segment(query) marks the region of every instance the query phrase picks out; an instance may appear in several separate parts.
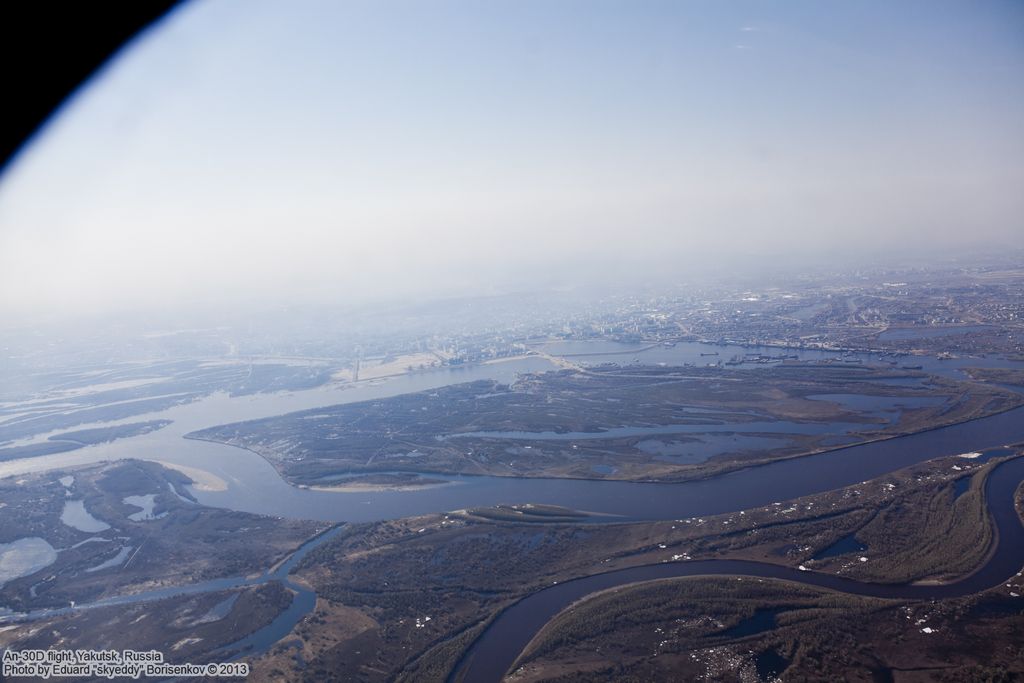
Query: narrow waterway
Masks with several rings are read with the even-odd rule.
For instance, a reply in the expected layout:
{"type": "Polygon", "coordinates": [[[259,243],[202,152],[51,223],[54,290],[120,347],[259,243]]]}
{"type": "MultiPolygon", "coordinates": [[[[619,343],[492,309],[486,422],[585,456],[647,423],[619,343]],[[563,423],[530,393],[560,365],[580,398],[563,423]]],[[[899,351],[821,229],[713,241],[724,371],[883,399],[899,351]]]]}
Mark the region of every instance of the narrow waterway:
{"type": "Polygon", "coordinates": [[[985,488],[986,498],[997,533],[997,547],[984,565],[972,574],[954,583],[935,585],[865,583],[834,575],[800,570],[768,563],[737,560],[709,560],[661,563],[641,566],[580,578],[548,587],[526,597],[502,612],[487,628],[470,648],[451,675],[448,681],[499,682],[530,642],[550,620],[571,604],[596,592],[636,582],[683,577],[731,575],[784,580],[860,596],[904,600],[928,600],[957,597],[975,593],[997,586],[1016,574],[1024,564],[1024,528],[1014,506],[1014,492],[1024,479],[1024,458],[1016,458],[997,466],[987,480],[985,488]]]}
{"type": "MultiPolygon", "coordinates": [[[[81,464],[130,458],[151,459],[203,470],[224,484],[221,489],[193,486],[193,493],[202,504],[259,514],[330,521],[371,521],[472,507],[529,502],[552,504],[610,514],[626,520],[674,519],[738,511],[856,484],[921,461],[1024,441],[1024,408],[926,432],[773,463],[701,481],[669,484],[584,480],[449,476],[450,485],[422,490],[345,493],[304,489],[288,485],[264,459],[246,449],[183,438],[186,433],[223,423],[265,417],[310,408],[386,397],[479,379],[512,381],[518,373],[552,369],[550,361],[532,357],[509,362],[424,373],[346,388],[326,387],[305,391],[238,397],[216,394],[190,404],[133,417],[132,421],[166,419],[173,422],[160,430],[66,453],[0,463],[0,476],[72,467],[81,464]]],[[[584,595],[607,586],[651,578],[711,573],[783,578],[866,595],[895,590],[767,564],[726,562],[669,564],[580,579],[537,594],[536,603],[551,613],[539,621],[517,622],[511,608],[498,622],[518,634],[502,646],[502,658],[473,654],[464,665],[492,659],[497,663],[476,681],[500,676],[493,667],[510,665],[531,636],[561,607],[563,596],[584,595]]],[[[315,605],[315,594],[287,580],[289,571],[304,553],[331,537],[335,530],[308,543],[286,564],[257,578],[229,578],[108,599],[74,609],[94,608],[246,586],[281,579],[297,594],[290,608],[271,624],[230,647],[250,654],[263,651],[282,637],[315,605]]],[[[680,344],[673,348],[657,347],[634,351],[645,362],[715,362],[701,353],[751,353],[754,349],[702,344],[680,344]]],[[[1024,552],[1015,513],[1015,526],[1000,527],[1000,551],[970,583],[954,584],[965,592],[1004,571],[1006,564],[1023,564],[1007,552],[1024,552]]],[[[1023,363],[994,359],[959,359],[952,361],[915,357],[906,360],[937,374],[960,377],[964,367],[1024,367],[1023,363]]],[[[1020,482],[1020,461],[999,467],[990,482],[1020,482]]],[[[22,615],[0,614],[0,620],[31,619],[67,613],[67,608],[22,615]]],[[[840,358],[839,354],[817,351],[796,351],[801,359],[840,358]]],[[[474,651],[503,641],[489,629],[474,651]]],[[[917,586],[893,597],[928,597],[917,586]]],[[[866,354],[846,355],[841,362],[877,360],[866,354]]],[[[764,355],[790,354],[789,350],[764,348],[764,355]]],[[[606,359],[623,362],[623,354],[617,351],[606,359]]],[[[604,362],[599,353],[587,360],[604,362]]]]}
{"type": "MultiPolygon", "coordinates": [[[[288,587],[300,593],[311,593],[308,589],[298,587],[288,581],[288,577],[300,561],[312,550],[337,535],[344,526],[335,526],[305,542],[284,561],[277,566],[257,576],[228,577],[189,584],[150,590],[137,593],[109,597],[92,602],[65,607],[43,609],[22,613],[0,610],[0,623],[30,621],[64,615],[77,611],[161,600],[168,598],[256,586],[273,581],[284,581],[288,587]]],[[[284,627],[283,613],[267,629],[274,627],[279,630],[284,627]]],[[[291,630],[290,625],[280,633],[279,638],[291,630]]],[[[292,626],[300,619],[304,612],[295,617],[292,626]]]]}
{"type": "MultiPolygon", "coordinates": [[[[684,484],[645,484],[599,480],[523,479],[504,477],[430,475],[451,481],[449,486],[411,491],[336,492],[297,488],[286,483],[266,460],[249,451],[222,444],[182,438],[185,434],[220,424],[261,418],[306,409],[382,398],[480,379],[510,382],[521,373],[547,370],[555,367],[545,359],[535,356],[503,362],[430,371],[360,385],[331,385],[309,390],[235,397],[219,393],[188,404],[132,417],[130,421],[171,420],[163,429],[65,453],[0,462],[0,477],[134,457],[165,462],[208,472],[220,483],[219,488],[194,487],[193,492],[203,504],[253,513],[328,521],[370,521],[464,508],[526,502],[547,503],[614,514],[631,519],[658,519],[737,510],[844,486],[927,459],[1024,440],[1024,411],[1020,410],[888,442],[866,444],[793,461],[786,461],[707,481],[684,484]]],[[[839,354],[835,352],[687,343],[638,349],[611,342],[560,342],[545,349],[562,354],[591,353],[613,353],[608,358],[628,363],[633,361],[705,364],[735,355],[760,356],[796,355],[803,360],[881,362],[870,354],[839,354]]],[[[966,358],[944,361],[929,357],[903,357],[933,373],[962,376],[962,367],[1024,367],[1024,363],[993,358],[966,358]]],[[[80,429],[106,424],[75,426],[80,429]]]]}

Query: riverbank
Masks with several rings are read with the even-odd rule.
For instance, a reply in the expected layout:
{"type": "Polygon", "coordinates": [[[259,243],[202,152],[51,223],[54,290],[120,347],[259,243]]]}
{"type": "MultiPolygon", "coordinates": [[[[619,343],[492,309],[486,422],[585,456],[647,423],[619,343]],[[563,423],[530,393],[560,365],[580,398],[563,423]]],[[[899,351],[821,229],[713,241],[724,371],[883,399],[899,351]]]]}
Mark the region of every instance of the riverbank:
{"type": "Polygon", "coordinates": [[[543,628],[559,613],[577,601],[615,587],[668,578],[721,575],[781,580],[859,596],[904,601],[938,600],[960,597],[990,589],[1017,575],[1024,563],[1024,528],[1015,506],[1015,492],[1024,479],[1024,458],[1019,457],[998,465],[985,483],[986,500],[997,530],[997,548],[979,569],[957,581],[943,584],[874,584],[858,582],[847,578],[760,562],[737,560],[714,560],[660,563],[629,568],[567,581],[534,593],[501,612],[467,651],[449,677],[449,681],[499,681],[543,628]]]}
{"type": "Polygon", "coordinates": [[[199,491],[208,492],[222,492],[228,490],[228,486],[226,481],[206,470],[188,466],[163,460],[154,460],[152,461],[164,467],[180,472],[189,478],[192,482],[191,486],[199,491]]]}
{"type": "Polygon", "coordinates": [[[583,373],[568,371],[522,376],[513,388],[493,382],[466,383],[369,402],[345,404],[189,432],[186,437],[243,447],[262,457],[291,484],[320,487],[324,478],[401,471],[425,476],[480,475],[509,478],[677,482],[703,479],[754,466],[934,430],[1011,410],[1024,404],[1021,394],[990,385],[930,377],[922,373],[878,368],[834,368],[811,363],[745,371],[644,366],[626,371],[615,369],[583,373]]]}
{"type": "MultiPolygon", "coordinates": [[[[349,533],[300,566],[297,574],[322,597],[306,627],[292,635],[289,648],[273,648],[261,666],[289,671],[286,661],[296,653],[326,669],[342,670],[352,662],[350,648],[363,649],[368,639],[379,643],[365,664],[416,680],[416,672],[448,671],[468,643],[465,636],[525,594],[568,583],[583,575],[651,565],[688,565],[708,558],[784,567],[797,576],[835,576],[856,585],[892,586],[900,583],[875,584],[854,578],[885,568],[892,551],[880,545],[827,560],[810,560],[845,536],[869,527],[872,519],[887,519],[886,526],[906,524],[909,531],[920,536],[905,552],[911,556],[922,554],[916,569],[919,578],[936,571],[969,573],[977,564],[988,564],[983,547],[978,555],[970,553],[972,534],[946,534],[942,517],[891,519],[891,510],[948,508],[959,481],[984,471],[986,458],[1003,456],[991,453],[969,461],[956,455],[919,464],[904,471],[842,489],[766,507],[710,516],[666,516],[660,522],[587,524],[577,520],[554,524],[518,523],[498,507],[500,522],[462,513],[435,514],[351,527],[349,533]],[[380,626],[367,626],[350,643],[324,640],[315,625],[321,620],[336,620],[341,613],[362,624],[371,616],[380,626]],[[963,568],[924,561],[930,557],[935,560],[964,559],[963,568]],[[927,555],[922,550],[937,541],[946,553],[927,555]]],[[[966,498],[960,493],[958,506],[982,510],[981,496],[966,498]]]]}

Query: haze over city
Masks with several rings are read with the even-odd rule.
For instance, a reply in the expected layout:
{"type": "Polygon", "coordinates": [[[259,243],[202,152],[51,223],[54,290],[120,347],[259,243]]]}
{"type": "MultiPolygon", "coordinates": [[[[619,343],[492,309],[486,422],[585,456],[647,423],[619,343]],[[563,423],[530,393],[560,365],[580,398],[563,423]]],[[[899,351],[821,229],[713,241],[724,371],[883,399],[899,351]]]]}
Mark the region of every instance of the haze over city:
{"type": "Polygon", "coordinates": [[[0,178],[0,312],[13,319],[40,314],[79,315],[138,308],[189,306],[196,302],[350,302],[596,280],[654,273],[679,274],[779,258],[812,263],[899,250],[1024,247],[1024,78],[1024,6],[1014,2],[646,3],[584,2],[420,3],[250,2],[185,3],[133,42],[77,93],[0,178]]]}
{"type": "Polygon", "coordinates": [[[8,20],[16,3],[1,6],[8,121],[0,148],[0,680],[228,679],[250,683],[541,683],[1024,680],[1024,7],[1018,0],[932,1],[390,0],[151,0],[29,6],[33,19],[8,20]],[[38,55],[58,45],[67,71],[45,69],[38,55]]]}

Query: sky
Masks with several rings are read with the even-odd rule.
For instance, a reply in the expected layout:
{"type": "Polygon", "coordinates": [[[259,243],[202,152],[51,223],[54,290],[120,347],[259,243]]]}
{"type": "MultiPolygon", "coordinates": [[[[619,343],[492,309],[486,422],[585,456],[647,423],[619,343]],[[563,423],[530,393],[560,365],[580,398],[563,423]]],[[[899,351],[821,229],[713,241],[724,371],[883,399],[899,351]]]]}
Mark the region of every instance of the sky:
{"type": "Polygon", "coordinates": [[[185,4],[125,48],[66,103],[0,178],[0,312],[7,320],[208,305],[353,302],[490,292],[539,283],[723,270],[751,260],[842,261],[853,254],[938,248],[1024,247],[1024,2],[870,1],[851,2],[526,0],[399,2],[213,0],[185,4]]]}

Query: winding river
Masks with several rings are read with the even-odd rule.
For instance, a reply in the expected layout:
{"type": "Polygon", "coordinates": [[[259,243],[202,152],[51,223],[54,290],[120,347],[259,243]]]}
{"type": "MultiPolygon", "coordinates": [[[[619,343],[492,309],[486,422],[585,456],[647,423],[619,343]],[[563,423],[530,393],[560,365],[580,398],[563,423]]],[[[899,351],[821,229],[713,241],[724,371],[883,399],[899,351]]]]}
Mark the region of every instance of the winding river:
{"type": "MultiPolygon", "coordinates": [[[[305,489],[289,486],[265,460],[250,451],[222,444],[182,439],[187,433],[220,424],[336,404],[380,398],[479,379],[511,380],[518,373],[552,369],[550,362],[538,356],[508,362],[414,374],[346,389],[327,387],[312,390],[239,397],[216,394],[189,404],[134,417],[131,421],[165,419],[172,424],[157,431],[61,454],[0,462],[0,476],[64,468],[88,463],[129,458],[151,459],[204,470],[223,483],[221,490],[193,487],[194,496],[203,504],[260,514],[338,522],[373,521],[470,507],[523,502],[547,503],[614,515],[621,520],[674,519],[738,511],[852,485],[931,458],[996,448],[1024,440],[1024,408],[964,423],[888,440],[851,446],[801,458],[780,461],[700,481],[672,484],[637,483],[614,481],[452,476],[447,486],[419,490],[346,493],[305,489]]],[[[999,530],[998,550],[980,571],[949,586],[881,586],[768,564],[732,561],[704,561],[660,564],[582,578],[540,591],[505,611],[472,647],[458,669],[472,680],[498,680],[542,625],[569,603],[596,590],[648,579],[705,574],[736,574],[785,579],[863,595],[912,599],[961,595],[997,585],[1024,565],[1024,532],[1012,507],[1012,491],[1024,476],[1024,458],[1000,465],[988,479],[989,504],[999,530]]],[[[283,637],[315,605],[315,594],[288,581],[288,574],[305,553],[332,536],[335,530],[308,542],[282,566],[257,578],[231,578],[110,599],[75,609],[109,606],[281,580],[297,593],[292,606],[271,624],[232,646],[250,654],[263,651],[283,637]]],[[[697,343],[626,351],[648,362],[700,362],[701,353],[719,352],[723,358],[752,350],[697,343]]],[[[959,378],[963,367],[1024,367],[1024,363],[976,358],[951,361],[914,357],[910,361],[936,374],[959,378]]],[[[799,351],[801,359],[827,358],[867,362],[878,360],[867,354],[857,355],[799,351]]],[[[29,614],[0,616],[0,620],[46,617],[69,611],[62,609],[29,614]]],[[[617,348],[603,345],[587,358],[602,362],[601,352],[617,348]]],[[[793,353],[783,349],[763,349],[764,354],[793,353]]],[[[579,351],[579,345],[557,351],[565,355],[579,351]]],[[[617,351],[606,360],[623,359],[617,351]]]]}
{"type": "Polygon", "coordinates": [[[535,592],[503,611],[474,642],[450,676],[448,681],[499,682],[529,643],[550,620],[573,603],[596,592],[637,582],[682,577],[731,575],[784,580],[861,596],[905,600],[928,600],[958,597],[975,593],[1000,585],[1020,571],[1024,563],[1024,527],[1014,505],[1014,493],[1024,478],[1024,456],[999,464],[986,480],[986,499],[996,530],[997,546],[984,565],[973,573],[953,583],[935,585],[866,583],[830,574],[806,571],[769,563],[738,560],[703,560],[645,565],[570,580],[535,592]]]}

